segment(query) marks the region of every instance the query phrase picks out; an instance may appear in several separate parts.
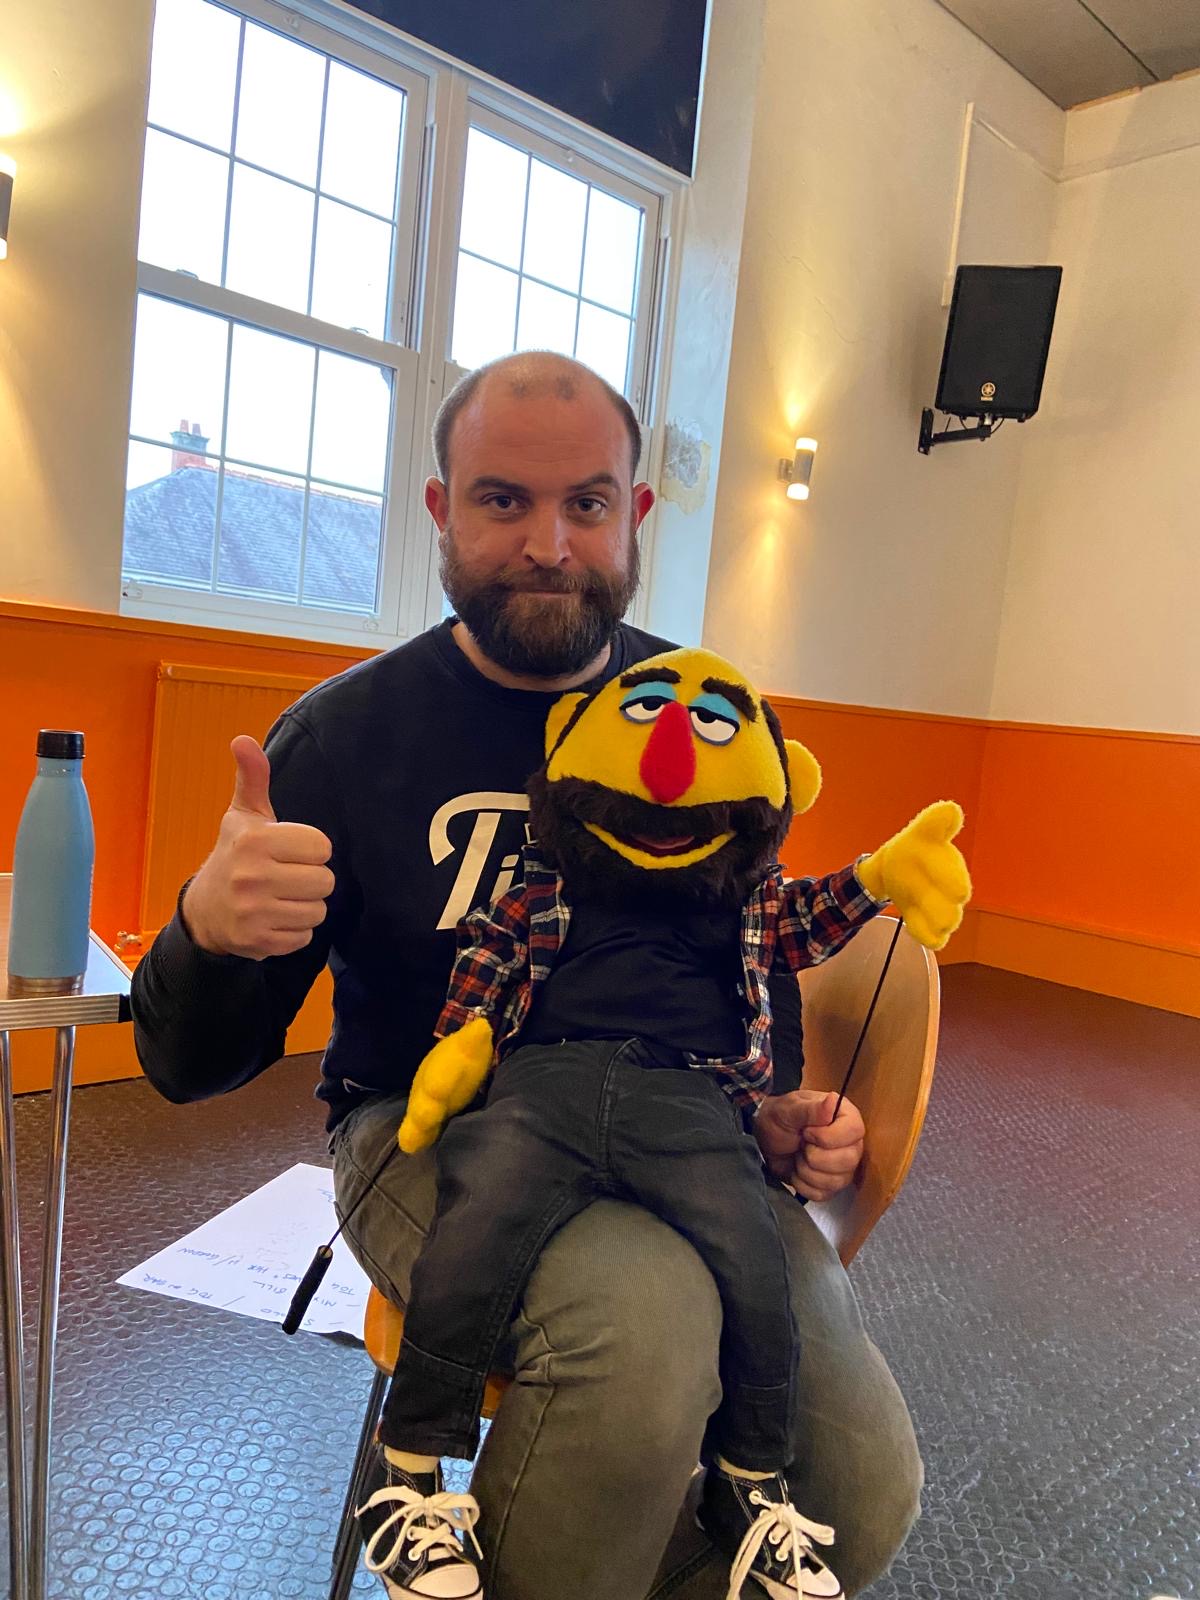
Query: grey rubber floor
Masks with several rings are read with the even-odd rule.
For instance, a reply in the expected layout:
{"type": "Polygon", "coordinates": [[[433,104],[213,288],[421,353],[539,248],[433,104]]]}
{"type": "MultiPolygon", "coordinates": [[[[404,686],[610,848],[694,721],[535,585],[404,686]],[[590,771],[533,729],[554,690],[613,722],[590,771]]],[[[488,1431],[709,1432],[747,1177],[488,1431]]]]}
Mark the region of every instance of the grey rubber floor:
{"type": "MultiPolygon", "coordinates": [[[[941,1056],[926,1133],[906,1189],[856,1261],[852,1274],[874,1335],[890,1359],[914,1412],[928,1467],[925,1514],[892,1572],[871,1590],[871,1600],[1132,1600],[1200,1594],[1200,1232],[1200,1023],[976,967],[946,972],[941,1056]]],[[[332,1538],[370,1375],[359,1347],[306,1335],[288,1340],[273,1326],[115,1286],[119,1274],[297,1160],[326,1161],[311,1060],[285,1064],[231,1098],[185,1109],[169,1106],[140,1081],[81,1089],[75,1096],[64,1264],[51,1508],[51,1595],[73,1599],[324,1600],[332,1538]]],[[[41,1094],[17,1101],[29,1321],[48,1102],[41,1094]]],[[[362,1574],[355,1593],[382,1593],[362,1574]]]]}

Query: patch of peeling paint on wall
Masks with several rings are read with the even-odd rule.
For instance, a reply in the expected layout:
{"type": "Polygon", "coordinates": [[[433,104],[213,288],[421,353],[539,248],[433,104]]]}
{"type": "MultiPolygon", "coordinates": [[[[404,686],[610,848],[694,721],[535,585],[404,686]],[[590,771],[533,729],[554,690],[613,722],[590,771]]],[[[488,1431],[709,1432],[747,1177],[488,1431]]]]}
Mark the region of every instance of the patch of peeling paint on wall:
{"type": "Polygon", "coordinates": [[[701,438],[700,424],[667,421],[661,493],[663,499],[678,505],[685,514],[695,514],[703,505],[707,497],[710,476],[711,446],[701,438]]]}

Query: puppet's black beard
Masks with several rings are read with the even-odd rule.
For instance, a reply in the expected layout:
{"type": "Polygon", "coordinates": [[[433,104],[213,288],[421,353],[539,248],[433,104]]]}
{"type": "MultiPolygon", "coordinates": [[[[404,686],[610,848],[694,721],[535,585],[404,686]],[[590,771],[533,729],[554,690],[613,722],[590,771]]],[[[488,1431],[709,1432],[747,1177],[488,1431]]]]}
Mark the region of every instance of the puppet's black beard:
{"type": "Polygon", "coordinates": [[[549,784],[543,768],[529,781],[530,825],[540,853],[563,877],[569,893],[621,904],[680,905],[718,909],[739,908],[776,860],[793,814],[790,801],[781,809],[760,798],[687,807],[657,806],[584,779],[565,778],[549,784]],[[691,834],[698,844],[728,831],[734,837],[708,857],[684,867],[639,868],[594,836],[584,824],[590,821],[621,839],[667,840],[691,834]]]}

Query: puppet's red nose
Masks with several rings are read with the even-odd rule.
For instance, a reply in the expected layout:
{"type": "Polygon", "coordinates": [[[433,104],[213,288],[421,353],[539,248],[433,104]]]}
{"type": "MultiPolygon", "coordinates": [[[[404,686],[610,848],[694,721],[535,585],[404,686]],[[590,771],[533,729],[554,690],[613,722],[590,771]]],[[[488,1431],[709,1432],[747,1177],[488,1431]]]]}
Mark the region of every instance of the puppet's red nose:
{"type": "Polygon", "coordinates": [[[680,702],[670,701],[663,707],[656,720],[640,762],[640,776],[656,802],[663,804],[671,803],[684,794],[694,781],[696,770],[695,750],[688,711],[680,702]]]}

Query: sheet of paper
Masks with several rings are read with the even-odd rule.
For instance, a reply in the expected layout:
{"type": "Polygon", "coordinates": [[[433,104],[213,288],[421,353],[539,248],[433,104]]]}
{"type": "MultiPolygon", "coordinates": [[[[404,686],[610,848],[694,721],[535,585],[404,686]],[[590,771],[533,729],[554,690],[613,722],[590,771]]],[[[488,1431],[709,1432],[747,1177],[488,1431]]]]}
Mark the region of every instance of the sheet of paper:
{"type": "MultiPolygon", "coordinates": [[[[325,1243],[336,1227],[331,1170],[300,1162],[121,1277],[119,1284],[193,1302],[216,1306],[262,1320],[280,1323],[318,1245],[325,1243]]],[[[303,1330],[324,1333],[347,1332],[360,1338],[369,1283],[339,1236],[331,1264],[303,1322],[303,1330]]]]}

